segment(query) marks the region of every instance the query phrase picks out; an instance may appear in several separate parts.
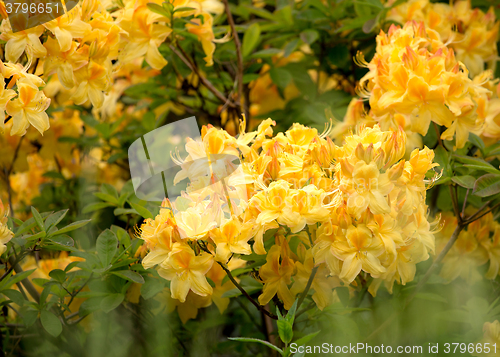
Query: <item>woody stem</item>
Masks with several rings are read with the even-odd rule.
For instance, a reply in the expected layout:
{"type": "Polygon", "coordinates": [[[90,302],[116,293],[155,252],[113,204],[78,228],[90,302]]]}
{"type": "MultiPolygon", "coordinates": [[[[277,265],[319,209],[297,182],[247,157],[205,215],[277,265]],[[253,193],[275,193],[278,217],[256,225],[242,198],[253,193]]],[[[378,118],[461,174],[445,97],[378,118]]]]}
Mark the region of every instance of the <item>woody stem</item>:
{"type": "Polygon", "coordinates": [[[235,285],[238,289],[258,310],[262,312],[266,315],[275,320],[278,320],[277,316],[268,311],[250,296],[243,288],[235,279],[232,275],[229,269],[227,269],[223,263],[219,262],[217,262],[222,268],[226,273],[231,282],[235,285]]]}

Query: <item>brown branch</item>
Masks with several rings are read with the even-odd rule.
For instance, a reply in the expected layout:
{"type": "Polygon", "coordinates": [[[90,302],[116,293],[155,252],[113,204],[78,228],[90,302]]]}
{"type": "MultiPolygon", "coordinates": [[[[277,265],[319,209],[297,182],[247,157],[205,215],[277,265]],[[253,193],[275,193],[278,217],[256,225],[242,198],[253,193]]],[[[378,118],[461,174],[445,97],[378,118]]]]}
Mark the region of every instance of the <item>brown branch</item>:
{"type": "Polygon", "coordinates": [[[231,282],[235,285],[238,289],[258,310],[262,312],[267,316],[275,320],[278,320],[277,316],[268,311],[251,297],[235,279],[232,275],[229,269],[226,268],[223,263],[219,262],[217,262],[222,268],[226,273],[231,282]]]}
{"type": "Polygon", "coordinates": [[[466,221],[467,224],[472,223],[472,222],[481,218],[487,214],[491,212],[495,209],[499,207],[500,207],[500,203],[498,203],[483,213],[478,216],[477,217],[477,213],[466,221]]]}
{"type": "Polygon", "coordinates": [[[247,122],[250,118],[248,104],[248,103],[245,99],[243,80],[243,74],[244,70],[243,65],[243,59],[240,39],[236,30],[235,23],[231,12],[229,6],[228,0],[222,0],[225,6],[225,10],[228,18],[228,23],[229,23],[234,40],[236,49],[237,63],[238,69],[237,73],[238,93],[239,93],[240,111],[245,115],[247,122]]]}
{"type": "MultiPolygon", "coordinates": [[[[21,282],[24,287],[37,303],[39,303],[40,299],[40,295],[36,289],[28,278],[24,278],[21,282]]],[[[24,271],[23,270],[20,266],[14,259],[15,258],[11,256],[9,259],[9,263],[14,266],[14,270],[16,274],[20,274],[24,271]]]]}
{"type": "Polygon", "coordinates": [[[236,104],[228,98],[227,98],[206,78],[201,74],[196,66],[187,59],[186,55],[180,52],[184,52],[182,48],[178,44],[178,49],[171,44],[170,43],[169,47],[189,68],[191,70],[198,76],[200,80],[205,86],[208,89],[221,101],[226,105],[226,104],[235,109],[236,104]]]}

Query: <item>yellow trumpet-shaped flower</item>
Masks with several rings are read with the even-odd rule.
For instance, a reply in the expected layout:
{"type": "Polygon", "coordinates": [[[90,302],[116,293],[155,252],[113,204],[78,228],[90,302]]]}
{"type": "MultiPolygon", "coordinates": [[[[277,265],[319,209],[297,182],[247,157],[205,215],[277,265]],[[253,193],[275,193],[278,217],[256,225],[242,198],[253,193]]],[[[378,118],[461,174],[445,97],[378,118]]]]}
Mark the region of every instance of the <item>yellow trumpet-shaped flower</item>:
{"type": "Polygon", "coordinates": [[[144,56],[147,63],[153,68],[159,70],[163,68],[168,63],[160,53],[158,48],[172,31],[169,27],[151,22],[152,13],[146,7],[140,7],[134,14],[130,21],[122,21],[121,26],[129,34],[128,42],[124,48],[120,57],[120,61],[126,63],[131,61],[136,58],[144,56]]]}
{"type": "Polygon", "coordinates": [[[34,126],[43,136],[43,132],[49,129],[50,125],[48,116],[45,112],[49,105],[51,100],[45,96],[43,92],[39,91],[38,87],[26,78],[21,78],[17,83],[19,94],[17,98],[9,102],[8,103],[6,109],[8,114],[12,116],[13,124],[11,131],[11,135],[24,135],[29,125],[34,126]]]}
{"type": "Polygon", "coordinates": [[[375,277],[379,276],[387,270],[382,266],[378,258],[384,251],[384,246],[382,241],[378,237],[374,236],[370,230],[363,224],[356,226],[352,226],[347,229],[345,240],[341,240],[337,241],[332,244],[332,251],[338,259],[343,261],[342,269],[339,278],[349,283],[353,281],[362,269],[375,277]]]}
{"type": "Polygon", "coordinates": [[[249,222],[242,224],[237,217],[233,217],[233,218],[220,227],[213,230],[210,235],[216,245],[216,260],[225,263],[228,261],[232,253],[248,255],[252,253],[251,248],[248,242],[252,237],[253,226],[252,222],[249,222]]]}
{"type": "Polygon", "coordinates": [[[6,244],[12,239],[13,235],[13,234],[7,226],[7,218],[8,210],[6,210],[1,200],[0,201],[0,255],[2,255],[6,250],[7,249],[6,244]]]}
{"type": "Polygon", "coordinates": [[[287,256],[281,246],[277,245],[274,245],[269,252],[266,259],[266,263],[260,268],[259,273],[260,277],[264,283],[262,294],[258,298],[260,304],[265,305],[277,294],[280,299],[284,302],[285,309],[289,310],[293,304],[294,301],[293,296],[288,287],[291,282],[291,278],[294,268],[293,260],[287,256]]]}
{"type": "Polygon", "coordinates": [[[92,61],[75,72],[75,78],[78,86],[75,92],[73,93],[72,98],[76,104],[80,105],[85,103],[89,100],[95,108],[100,108],[104,101],[104,94],[103,92],[108,90],[110,83],[110,81],[107,68],[93,61],[92,61]]]}
{"type": "Polygon", "coordinates": [[[16,96],[16,92],[13,90],[9,89],[5,89],[5,81],[3,75],[0,74],[0,132],[4,134],[5,128],[5,123],[4,125],[5,117],[5,110],[7,105],[10,100],[16,96]]]}
{"type": "Polygon", "coordinates": [[[80,19],[80,10],[77,6],[71,12],[58,17],[53,20],[46,23],[43,26],[53,33],[59,44],[61,51],[65,52],[70,50],[72,45],[72,40],[75,38],[83,38],[87,32],[91,31],[91,25],[85,22],[80,19]]]}
{"type": "Polygon", "coordinates": [[[213,290],[204,275],[210,270],[214,261],[212,255],[201,251],[200,255],[196,256],[190,247],[186,245],[181,249],[174,253],[166,260],[161,264],[158,271],[159,275],[166,279],[171,281],[170,289],[171,289],[171,297],[185,303],[187,294],[191,290],[196,294],[202,296],[207,296],[212,294],[213,290]]]}

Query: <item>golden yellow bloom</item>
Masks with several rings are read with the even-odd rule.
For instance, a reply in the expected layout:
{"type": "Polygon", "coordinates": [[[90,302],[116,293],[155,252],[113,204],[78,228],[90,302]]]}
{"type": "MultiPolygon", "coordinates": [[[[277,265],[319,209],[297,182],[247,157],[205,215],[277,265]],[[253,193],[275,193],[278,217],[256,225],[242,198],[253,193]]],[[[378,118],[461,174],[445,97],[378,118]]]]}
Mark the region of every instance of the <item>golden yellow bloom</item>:
{"type": "Polygon", "coordinates": [[[190,246],[184,245],[170,255],[170,257],[161,264],[159,268],[158,273],[164,278],[171,281],[170,289],[172,298],[185,302],[187,294],[191,290],[196,294],[202,296],[207,296],[212,294],[213,290],[207,281],[205,275],[213,265],[213,256],[207,253],[203,252],[196,256],[190,246]]]}
{"type": "Polygon", "coordinates": [[[6,210],[1,200],[0,201],[0,255],[2,255],[6,250],[7,249],[6,244],[12,239],[13,235],[13,234],[7,226],[7,219],[8,209],[6,210]]]}
{"type": "Polygon", "coordinates": [[[278,296],[283,302],[287,311],[293,305],[294,299],[287,285],[291,283],[291,277],[294,267],[294,263],[287,255],[285,249],[278,245],[274,245],[269,252],[266,259],[266,263],[260,268],[259,273],[260,277],[264,283],[263,291],[258,300],[261,305],[266,305],[277,293],[278,296]]]}
{"type": "Polygon", "coordinates": [[[38,87],[27,78],[22,78],[17,81],[17,85],[19,93],[18,97],[7,104],[6,110],[8,114],[12,116],[13,124],[11,131],[11,135],[24,135],[27,129],[30,125],[34,126],[42,135],[44,131],[48,130],[50,126],[48,115],[44,112],[50,104],[50,99],[46,97],[42,91],[39,91],[38,87]]]}

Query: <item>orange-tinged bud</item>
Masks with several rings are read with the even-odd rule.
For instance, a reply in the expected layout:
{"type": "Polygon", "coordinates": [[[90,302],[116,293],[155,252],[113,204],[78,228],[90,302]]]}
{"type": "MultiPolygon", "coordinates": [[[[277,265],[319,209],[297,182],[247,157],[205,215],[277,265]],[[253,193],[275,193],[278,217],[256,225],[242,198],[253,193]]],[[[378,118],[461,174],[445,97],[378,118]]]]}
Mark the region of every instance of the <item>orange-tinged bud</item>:
{"type": "Polygon", "coordinates": [[[404,172],[404,168],[405,160],[401,160],[399,163],[393,166],[388,170],[387,169],[388,176],[391,181],[395,181],[399,179],[403,173],[404,172]]]}
{"type": "Polygon", "coordinates": [[[354,166],[346,159],[344,158],[339,161],[341,166],[342,174],[350,178],[352,178],[352,174],[354,170],[354,166]]]}

